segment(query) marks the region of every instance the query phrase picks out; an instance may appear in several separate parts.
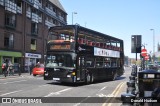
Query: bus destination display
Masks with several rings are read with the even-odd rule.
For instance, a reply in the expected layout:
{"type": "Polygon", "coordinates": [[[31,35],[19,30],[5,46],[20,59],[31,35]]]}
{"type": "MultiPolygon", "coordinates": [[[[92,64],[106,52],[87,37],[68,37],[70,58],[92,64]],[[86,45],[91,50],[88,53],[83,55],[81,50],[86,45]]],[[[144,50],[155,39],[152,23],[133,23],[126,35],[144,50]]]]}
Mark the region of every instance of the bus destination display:
{"type": "Polygon", "coordinates": [[[64,45],[50,45],[50,50],[69,50],[70,49],[70,45],[66,45],[62,44],[64,45]]]}

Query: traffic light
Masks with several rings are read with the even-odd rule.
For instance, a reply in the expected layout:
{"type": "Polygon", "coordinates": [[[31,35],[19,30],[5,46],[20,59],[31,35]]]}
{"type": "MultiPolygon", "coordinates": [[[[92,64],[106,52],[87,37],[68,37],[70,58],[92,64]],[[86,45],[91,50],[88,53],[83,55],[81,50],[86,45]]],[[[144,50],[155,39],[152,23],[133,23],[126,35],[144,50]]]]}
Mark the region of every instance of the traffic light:
{"type": "Polygon", "coordinates": [[[131,53],[141,53],[141,35],[132,35],[131,38],[131,53]]]}

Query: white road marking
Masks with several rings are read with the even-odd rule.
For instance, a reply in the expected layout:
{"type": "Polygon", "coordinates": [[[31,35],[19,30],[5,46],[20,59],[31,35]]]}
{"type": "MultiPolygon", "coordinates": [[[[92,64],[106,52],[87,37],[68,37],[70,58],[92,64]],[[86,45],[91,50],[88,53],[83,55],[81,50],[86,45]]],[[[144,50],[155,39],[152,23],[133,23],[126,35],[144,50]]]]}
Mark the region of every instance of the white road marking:
{"type": "Polygon", "coordinates": [[[53,92],[43,97],[48,97],[54,95],[59,95],[60,93],[73,89],[71,88],[66,88],[68,89],[64,89],[62,90],[57,92],[53,92]]]}
{"type": "Polygon", "coordinates": [[[79,105],[90,97],[92,96],[89,96],[84,99],[79,103],[77,103],[74,105],[72,106],[78,106],[79,105]]]}
{"type": "Polygon", "coordinates": [[[100,91],[104,90],[107,86],[106,86],[101,89],[100,90],[100,91]]]}
{"type": "Polygon", "coordinates": [[[102,94],[95,94],[99,97],[107,97],[107,95],[105,95],[101,93],[102,94]]]}
{"type": "Polygon", "coordinates": [[[33,76],[27,76],[23,75],[25,76],[22,75],[23,78],[33,78],[33,76]]]}
{"type": "Polygon", "coordinates": [[[114,97],[116,95],[110,94],[108,94],[107,97],[114,97]]]}
{"type": "Polygon", "coordinates": [[[78,103],[72,106],[77,106],[81,104],[82,103],[78,103]]]}
{"type": "Polygon", "coordinates": [[[24,90],[19,90],[17,91],[10,92],[3,94],[0,95],[1,96],[3,96],[15,93],[22,91],[24,90]]]}
{"type": "Polygon", "coordinates": [[[38,87],[44,87],[49,85],[41,85],[38,87]]]}
{"type": "Polygon", "coordinates": [[[14,81],[10,82],[0,83],[1,84],[6,84],[19,82],[28,81],[26,80],[21,80],[19,81],[14,81]]]}
{"type": "Polygon", "coordinates": [[[31,75],[29,76],[21,76],[24,78],[28,78],[39,79],[43,79],[43,77],[39,76],[35,76],[31,75]]]}

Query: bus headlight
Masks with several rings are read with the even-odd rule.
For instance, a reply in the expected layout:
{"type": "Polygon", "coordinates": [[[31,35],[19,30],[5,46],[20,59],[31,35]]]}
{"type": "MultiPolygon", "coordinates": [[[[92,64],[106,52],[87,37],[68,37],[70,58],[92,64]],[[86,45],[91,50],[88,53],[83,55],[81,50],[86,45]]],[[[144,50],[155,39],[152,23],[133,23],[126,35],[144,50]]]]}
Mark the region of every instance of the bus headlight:
{"type": "Polygon", "coordinates": [[[75,72],[72,72],[72,76],[75,76],[76,75],[75,72]]]}
{"type": "Polygon", "coordinates": [[[71,75],[67,75],[67,77],[71,77],[71,75]]]}

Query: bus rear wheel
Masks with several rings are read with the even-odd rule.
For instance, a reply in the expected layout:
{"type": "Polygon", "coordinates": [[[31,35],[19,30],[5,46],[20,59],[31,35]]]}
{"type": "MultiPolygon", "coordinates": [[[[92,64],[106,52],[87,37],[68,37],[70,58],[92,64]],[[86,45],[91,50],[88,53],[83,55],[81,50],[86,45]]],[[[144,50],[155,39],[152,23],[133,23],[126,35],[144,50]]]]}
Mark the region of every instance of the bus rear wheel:
{"type": "Polygon", "coordinates": [[[113,81],[116,80],[117,76],[117,73],[114,73],[112,76],[111,80],[113,81]]]}
{"type": "Polygon", "coordinates": [[[94,78],[93,73],[91,76],[91,83],[93,83],[95,79],[94,78]]]}

